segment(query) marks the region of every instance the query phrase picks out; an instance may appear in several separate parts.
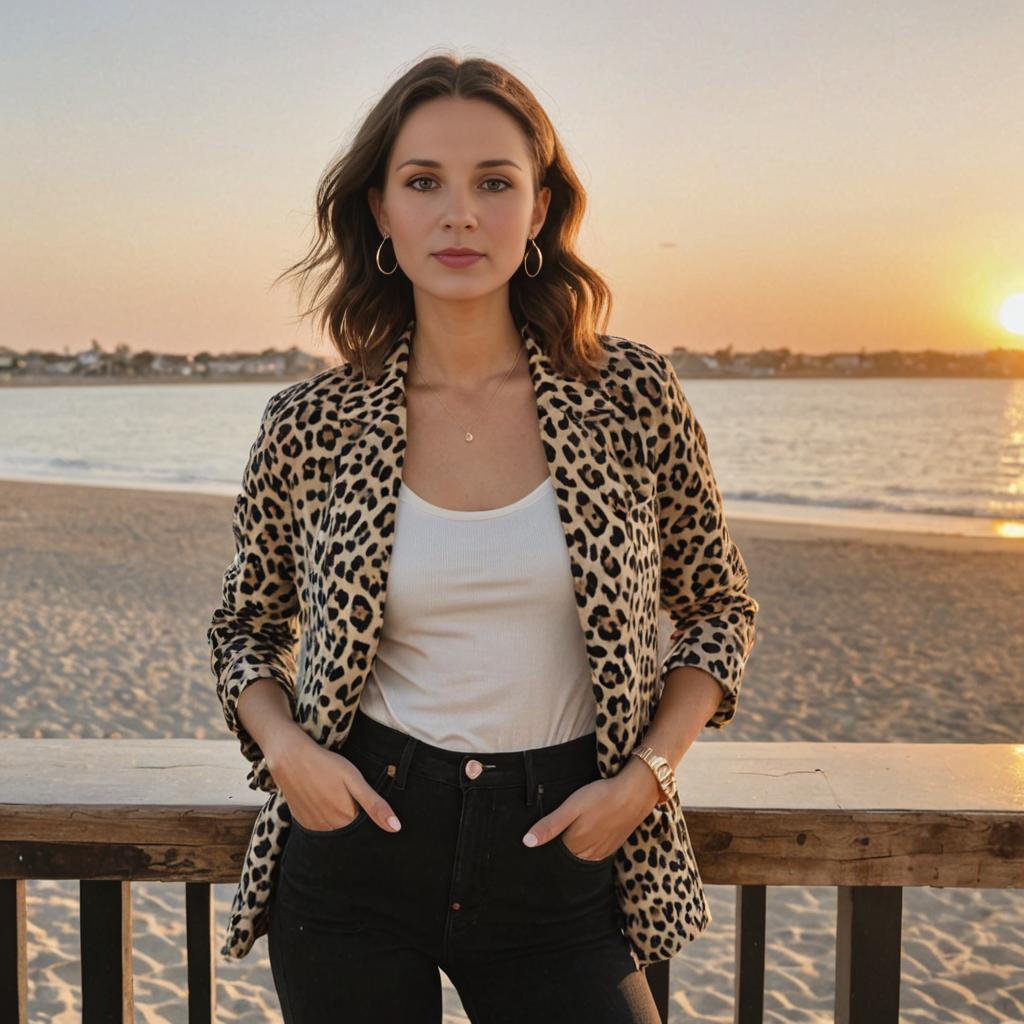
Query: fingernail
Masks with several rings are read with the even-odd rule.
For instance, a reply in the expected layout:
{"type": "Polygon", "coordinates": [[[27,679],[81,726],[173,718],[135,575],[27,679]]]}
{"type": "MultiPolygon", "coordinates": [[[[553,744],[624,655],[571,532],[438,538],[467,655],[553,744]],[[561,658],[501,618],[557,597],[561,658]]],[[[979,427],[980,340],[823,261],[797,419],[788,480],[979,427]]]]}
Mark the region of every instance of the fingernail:
{"type": "Polygon", "coordinates": [[[390,827],[394,830],[400,830],[401,826],[400,822],[396,816],[392,815],[387,820],[390,827]]]}
{"type": "Polygon", "coordinates": [[[537,845],[538,840],[536,836],[532,833],[527,833],[523,838],[523,843],[529,847],[537,845]]]}

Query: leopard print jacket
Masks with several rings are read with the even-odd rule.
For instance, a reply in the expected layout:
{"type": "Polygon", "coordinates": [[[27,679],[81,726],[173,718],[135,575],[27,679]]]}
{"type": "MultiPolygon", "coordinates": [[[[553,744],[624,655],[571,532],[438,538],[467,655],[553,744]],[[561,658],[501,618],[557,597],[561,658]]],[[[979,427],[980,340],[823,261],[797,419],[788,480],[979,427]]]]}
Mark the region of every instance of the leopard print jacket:
{"type": "MultiPolygon", "coordinates": [[[[345,742],[379,642],[406,439],[404,387],[414,323],[412,319],[393,344],[377,379],[365,377],[349,362],[332,367],[274,393],[265,408],[233,510],[235,557],[224,574],[222,604],[214,611],[207,634],[216,686],[228,727],[250,763],[248,786],[270,795],[256,815],[221,954],[242,959],[267,928],[276,867],[290,828],[290,812],[261,752],[236,715],[239,694],[255,679],[275,679],[288,696],[294,719],[315,741],[338,751],[345,742]],[[304,638],[304,670],[297,687],[297,647],[304,638]]],[[[556,371],[528,324],[521,329],[536,397],[539,426],[570,557],[577,604],[592,672],[600,776],[612,777],[623,767],[654,716],[667,673],[678,666],[698,666],[719,681],[722,699],[707,726],[720,729],[734,717],[746,660],[754,644],[757,603],[748,593],[748,570],[727,527],[705,437],[668,358],[640,342],[602,335],[608,358],[598,381],[586,382],[556,371]],[[660,657],[659,607],[672,619],[665,656],[660,657]]],[[[623,933],[637,968],[671,957],[712,922],[678,797],[643,819],[614,856],[615,887],[623,933]]]]}

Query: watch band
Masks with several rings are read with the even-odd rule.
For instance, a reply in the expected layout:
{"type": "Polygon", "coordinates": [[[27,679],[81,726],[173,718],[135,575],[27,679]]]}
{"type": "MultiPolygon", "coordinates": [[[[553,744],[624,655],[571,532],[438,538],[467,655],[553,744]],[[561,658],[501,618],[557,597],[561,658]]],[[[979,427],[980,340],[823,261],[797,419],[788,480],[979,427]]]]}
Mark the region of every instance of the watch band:
{"type": "Polygon", "coordinates": [[[675,772],[668,760],[654,751],[648,744],[633,749],[632,754],[645,762],[654,774],[664,798],[658,801],[656,806],[666,805],[677,797],[677,785],[675,772]]]}

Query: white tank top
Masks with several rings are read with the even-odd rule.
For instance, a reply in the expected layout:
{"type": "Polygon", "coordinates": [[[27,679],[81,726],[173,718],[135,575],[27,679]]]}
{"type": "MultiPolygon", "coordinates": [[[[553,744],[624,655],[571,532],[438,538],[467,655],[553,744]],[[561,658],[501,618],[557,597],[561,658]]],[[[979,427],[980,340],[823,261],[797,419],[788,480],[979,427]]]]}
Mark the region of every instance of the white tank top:
{"type": "Polygon", "coordinates": [[[422,499],[403,483],[401,488],[388,578],[383,627],[378,651],[360,699],[360,708],[370,717],[441,748],[482,753],[516,751],[572,740],[596,728],[596,704],[572,580],[570,559],[550,476],[522,499],[500,508],[476,511],[446,510],[422,499]]]}

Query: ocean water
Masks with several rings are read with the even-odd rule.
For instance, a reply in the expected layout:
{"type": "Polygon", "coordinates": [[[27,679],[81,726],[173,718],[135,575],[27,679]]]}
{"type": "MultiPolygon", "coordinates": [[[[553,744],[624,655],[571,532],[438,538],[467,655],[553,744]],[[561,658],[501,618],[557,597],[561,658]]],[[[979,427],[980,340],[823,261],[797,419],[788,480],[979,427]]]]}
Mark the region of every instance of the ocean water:
{"type": "MultiPolygon", "coordinates": [[[[747,380],[683,380],[683,388],[707,436],[712,462],[728,515],[821,523],[835,523],[959,534],[1024,531],[1024,380],[952,379],[755,379],[747,380]]],[[[103,385],[0,388],[0,478],[184,491],[234,495],[266,400],[285,383],[103,385]]]]}

